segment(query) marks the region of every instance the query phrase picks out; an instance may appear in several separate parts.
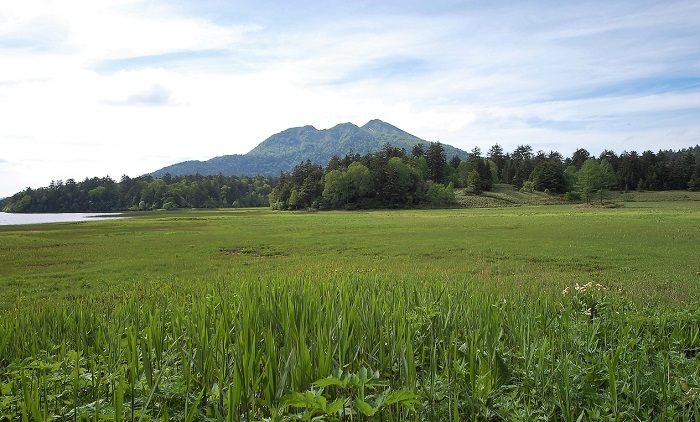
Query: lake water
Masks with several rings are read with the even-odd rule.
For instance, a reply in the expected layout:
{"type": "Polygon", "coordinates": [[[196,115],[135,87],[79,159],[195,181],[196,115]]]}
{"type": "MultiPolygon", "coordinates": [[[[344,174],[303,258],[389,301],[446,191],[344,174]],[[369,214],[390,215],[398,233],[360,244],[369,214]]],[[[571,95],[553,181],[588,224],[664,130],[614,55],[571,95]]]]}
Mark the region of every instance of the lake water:
{"type": "Polygon", "coordinates": [[[16,225],[37,224],[67,222],[76,222],[92,220],[96,220],[118,218],[125,218],[120,214],[96,213],[43,213],[31,214],[9,213],[0,212],[0,225],[16,225]]]}

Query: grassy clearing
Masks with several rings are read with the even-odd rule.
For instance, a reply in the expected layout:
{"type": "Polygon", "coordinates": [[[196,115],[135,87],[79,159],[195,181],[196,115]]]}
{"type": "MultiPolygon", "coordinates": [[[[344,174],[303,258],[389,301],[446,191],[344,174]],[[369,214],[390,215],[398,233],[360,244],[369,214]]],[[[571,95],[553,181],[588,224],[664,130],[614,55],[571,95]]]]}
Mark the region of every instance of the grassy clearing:
{"type": "Polygon", "coordinates": [[[630,203],[618,209],[578,209],[570,205],[489,209],[299,213],[279,213],[263,210],[156,213],[128,220],[0,228],[0,288],[3,311],[0,320],[0,419],[183,420],[420,420],[546,419],[697,420],[700,404],[700,296],[700,202],[630,203]]]}
{"type": "MultiPolygon", "coordinates": [[[[570,204],[571,202],[566,200],[560,195],[553,195],[540,192],[520,192],[509,184],[494,184],[492,190],[478,195],[470,195],[465,193],[463,189],[455,190],[457,203],[462,207],[471,208],[484,208],[507,207],[529,205],[555,205],[570,204]]],[[[603,191],[603,202],[622,204],[627,202],[650,203],[700,201],[700,192],[682,191],[631,191],[627,192],[611,191],[603,191]]],[[[594,204],[600,200],[597,196],[591,199],[594,204]]]]}
{"type": "Polygon", "coordinates": [[[509,184],[494,184],[491,191],[485,192],[478,195],[470,195],[465,193],[463,189],[458,189],[455,191],[457,203],[462,207],[471,208],[483,208],[506,207],[529,205],[547,205],[562,204],[569,203],[559,195],[551,195],[536,191],[527,193],[519,191],[509,184]]]}
{"type": "Polygon", "coordinates": [[[20,301],[115,293],[151,283],[171,282],[200,285],[312,274],[320,278],[342,274],[389,275],[396,279],[436,277],[468,278],[479,284],[503,283],[507,287],[550,293],[593,280],[630,298],[678,304],[695,303],[699,299],[697,253],[700,236],[699,203],[691,202],[651,204],[631,203],[619,209],[579,209],[570,205],[560,206],[483,209],[299,213],[279,213],[266,210],[165,212],[128,220],[0,228],[0,303],[5,309],[20,301]]]}
{"type": "Polygon", "coordinates": [[[610,199],[618,201],[631,202],[658,202],[681,201],[700,201],[700,191],[690,192],[692,191],[647,191],[645,192],[632,191],[628,192],[614,192],[608,193],[610,199]]]}

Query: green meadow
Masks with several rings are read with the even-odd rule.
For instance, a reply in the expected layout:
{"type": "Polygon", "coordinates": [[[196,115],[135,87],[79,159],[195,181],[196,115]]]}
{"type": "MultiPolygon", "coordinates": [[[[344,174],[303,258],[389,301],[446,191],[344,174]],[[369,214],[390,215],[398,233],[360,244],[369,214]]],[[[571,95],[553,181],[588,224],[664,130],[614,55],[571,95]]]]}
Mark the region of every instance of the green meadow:
{"type": "Polygon", "coordinates": [[[662,198],[663,202],[643,202],[643,196],[628,195],[618,208],[581,208],[570,204],[489,208],[331,212],[281,212],[259,209],[133,213],[127,219],[0,228],[0,420],[345,420],[700,420],[700,201],[662,198]]]}

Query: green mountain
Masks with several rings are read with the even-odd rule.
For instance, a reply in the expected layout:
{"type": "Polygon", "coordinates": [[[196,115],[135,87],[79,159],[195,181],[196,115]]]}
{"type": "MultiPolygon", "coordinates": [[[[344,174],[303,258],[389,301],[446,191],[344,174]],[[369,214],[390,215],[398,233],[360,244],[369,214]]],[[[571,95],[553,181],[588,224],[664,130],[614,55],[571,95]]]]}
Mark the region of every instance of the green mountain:
{"type": "MultiPolygon", "coordinates": [[[[387,142],[396,147],[403,148],[409,153],[415,144],[431,144],[390,124],[374,119],[361,127],[348,123],[339,124],[329,129],[319,130],[311,126],[307,126],[287,129],[268,138],[246,154],[220,156],[206,161],[187,161],[171,165],[150,174],[155,177],[161,177],[168,173],[173,176],[195,174],[207,175],[220,173],[226,176],[237,175],[250,175],[277,176],[282,171],[290,171],[297,165],[308,160],[325,166],[333,155],[343,158],[348,152],[363,154],[380,150],[387,142]]],[[[456,155],[463,159],[468,157],[468,152],[443,144],[448,160],[456,155]]]]}

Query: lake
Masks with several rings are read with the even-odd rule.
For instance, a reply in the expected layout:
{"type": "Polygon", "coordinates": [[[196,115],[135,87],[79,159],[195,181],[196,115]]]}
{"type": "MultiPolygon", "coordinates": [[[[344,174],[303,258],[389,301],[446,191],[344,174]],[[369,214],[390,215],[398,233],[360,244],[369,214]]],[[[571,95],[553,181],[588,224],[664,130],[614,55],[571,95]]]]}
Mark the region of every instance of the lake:
{"type": "Polygon", "coordinates": [[[17,225],[38,224],[68,222],[78,222],[83,221],[116,218],[125,218],[120,214],[98,213],[34,213],[30,214],[12,213],[8,213],[0,212],[0,225],[17,225]]]}

